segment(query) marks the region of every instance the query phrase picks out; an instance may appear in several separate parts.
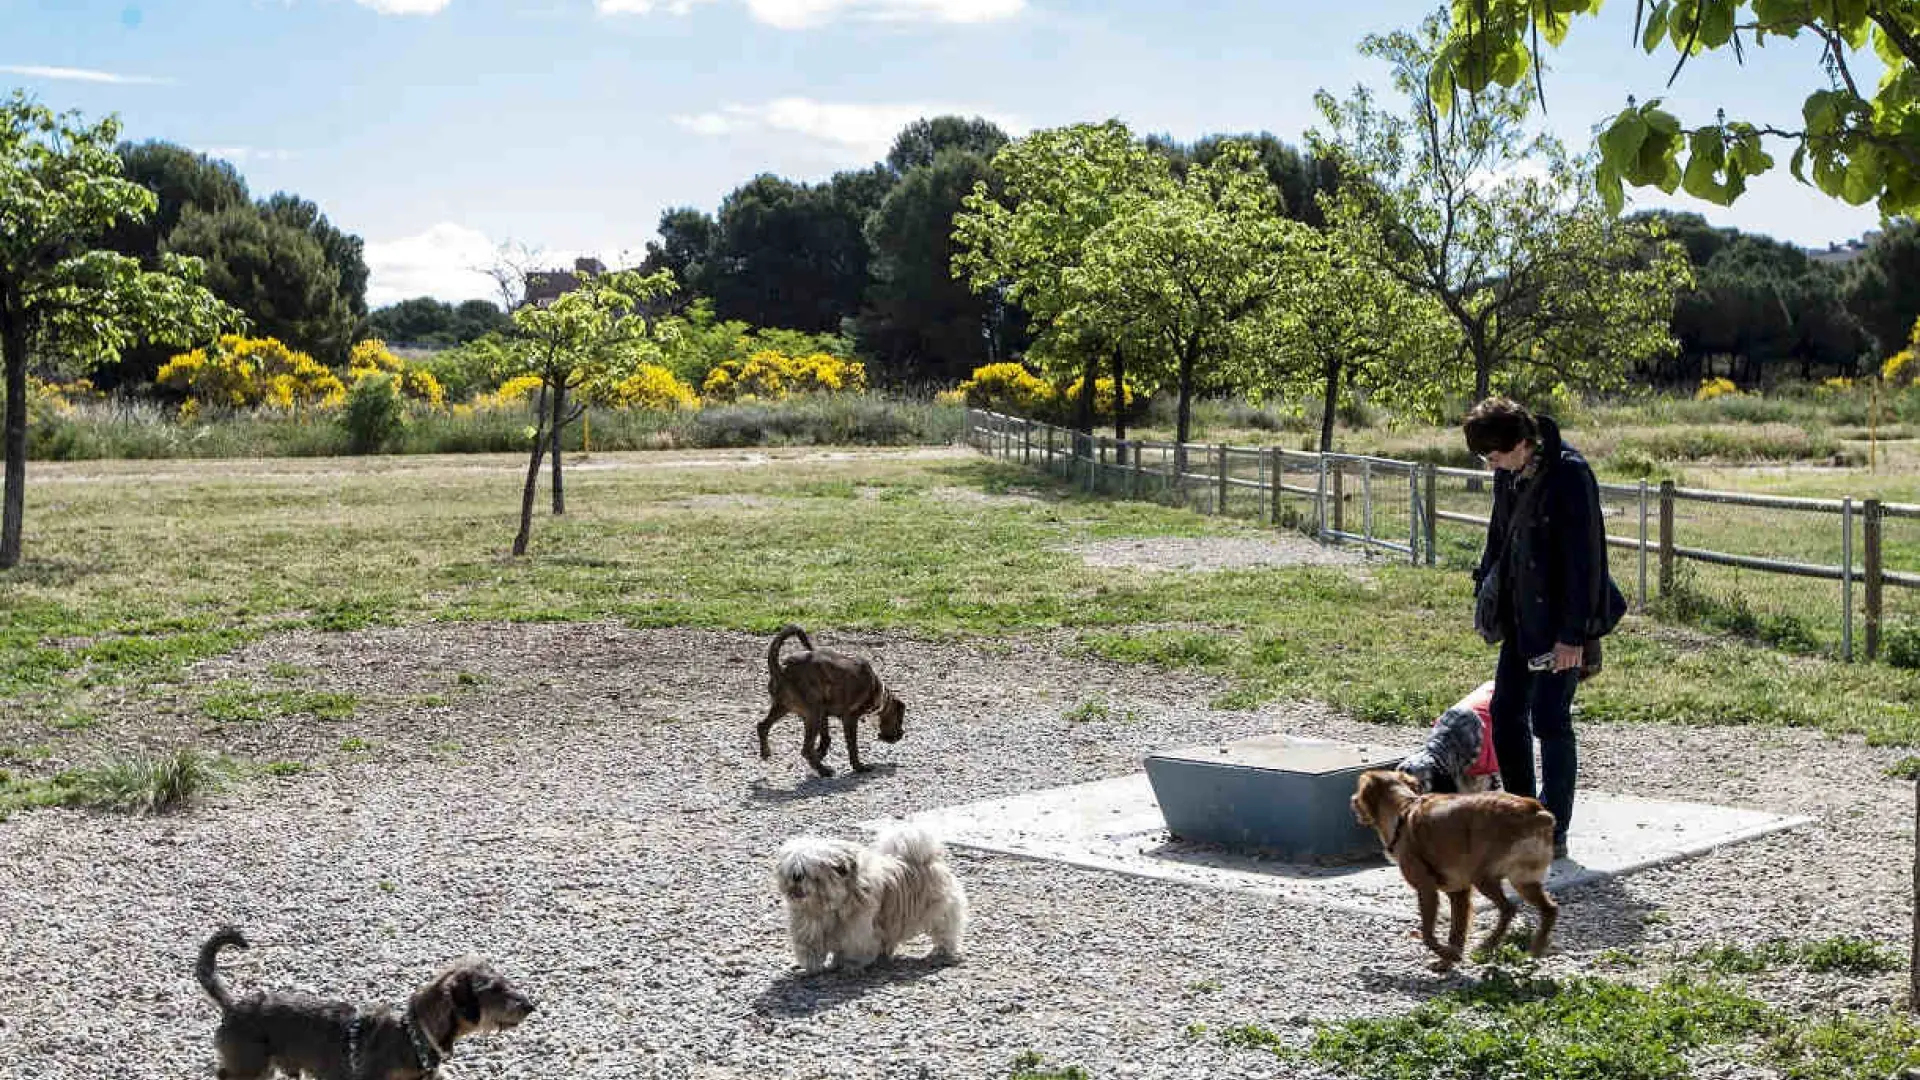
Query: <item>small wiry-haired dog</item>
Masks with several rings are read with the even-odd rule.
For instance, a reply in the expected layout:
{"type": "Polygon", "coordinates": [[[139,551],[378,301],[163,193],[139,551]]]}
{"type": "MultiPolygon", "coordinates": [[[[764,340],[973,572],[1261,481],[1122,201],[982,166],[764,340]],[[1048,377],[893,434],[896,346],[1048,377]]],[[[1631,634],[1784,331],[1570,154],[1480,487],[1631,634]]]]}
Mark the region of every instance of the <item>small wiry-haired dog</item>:
{"type": "Polygon", "coordinates": [[[757,727],[760,757],[765,761],[771,754],[767,736],[774,723],[787,714],[799,715],[805,723],[803,757],[819,776],[833,776],[833,770],[822,761],[831,743],[827,719],[834,715],[842,719],[849,763],[856,772],[870,769],[860,759],[856,739],[858,717],[877,712],[881,742],[894,743],[902,739],[905,705],[886,688],[865,659],[847,656],[827,648],[815,649],[803,628],[789,623],[776,634],[767,651],[770,708],[757,727]],[[788,639],[797,637],[804,648],[782,661],[779,650],[788,639]]]}
{"type": "Polygon", "coordinates": [[[1487,681],[1442,713],[1433,725],[1423,746],[1400,762],[1398,770],[1415,777],[1422,791],[1445,793],[1476,793],[1491,790],[1499,780],[1499,768],[1491,734],[1491,703],[1495,682],[1487,681]]]}
{"type": "Polygon", "coordinates": [[[1536,800],[1505,792],[1469,794],[1421,794],[1413,776],[1396,770],[1370,770],[1361,775],[1350,804],[1357,821],[1374,829],[1405,880],[1416,890],[1423,943],[1439,957],[1434,970],[1445,971],[1462,958],[1472,918],[1472,891],[1477,890],[1498,908],[1498,923],[1480,947],[1498,948],[1518,907],[1504,893],[1503,880],[1510,880],[1538,915],[1529,951],[1536,957],[1545,953],[1559,908],[1542,887],[1553,859],[1554,816],[1536,800]],[[1449,898],[1451,921],[1449,940],[1444,946],[1435,939],[1435,923],[1440,892],[1449,898]]]}
{"type": "Polygon", "coordinates": [[[305,994],[264,991],[236,1001],[229,994],[216,969],[217,953],[225,946],[249,947],[238,929],[221,928],[202,946],[194,975],[223,1014],[215,1035],[219,1080],[264,1080],[277,1068],[290,1077],[310,1076],[323,1080],[430,1080],[459,1038],[475,1033],[516,1027],[535,1009],[531,1001],[486,963],[472,957],[453,962],[413,994],[401,1015],[385,1008],[363,1013],[350,1004],[322,1000],[305,994]]]}
{"type": "Polygon", "coordinates": [[[871,847],[854,842],[808,835],[794,838],[781,847],[775,865],[775,884],[786,900],[791,944],[798,964],[810,975],[832,968],[857,971],[892,955],[900,944],[924,933],[934,940],[937,955],[952,962],[960,959],[969,910],[964,891],[946,862],[944,847],[923,829],[903,824],[884,830],[871,847]]]}

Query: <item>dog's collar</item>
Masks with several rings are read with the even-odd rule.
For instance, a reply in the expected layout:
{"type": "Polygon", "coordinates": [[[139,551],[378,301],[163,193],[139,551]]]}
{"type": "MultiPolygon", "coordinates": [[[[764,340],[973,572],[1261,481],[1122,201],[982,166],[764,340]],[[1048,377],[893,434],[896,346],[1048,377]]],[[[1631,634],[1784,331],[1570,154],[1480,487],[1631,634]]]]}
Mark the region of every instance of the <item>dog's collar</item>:
{"type": "Polygon", "coordinates": [[[434,1043],[431,1037],[409,1012],[403,1022],[419,1066],[423,1072],[429,1076],[433,1075],[446,1056],[434,1043]]]}
{"type": "Polygon", "coordinates": [[[1386,842],[1385,849],[1388,853],[1392,853],[1400,838],[1406,821],[1412,809],[1428,796],[1420,795],[1409,801],[1395,818],[1390,829],[1386,842]]]}

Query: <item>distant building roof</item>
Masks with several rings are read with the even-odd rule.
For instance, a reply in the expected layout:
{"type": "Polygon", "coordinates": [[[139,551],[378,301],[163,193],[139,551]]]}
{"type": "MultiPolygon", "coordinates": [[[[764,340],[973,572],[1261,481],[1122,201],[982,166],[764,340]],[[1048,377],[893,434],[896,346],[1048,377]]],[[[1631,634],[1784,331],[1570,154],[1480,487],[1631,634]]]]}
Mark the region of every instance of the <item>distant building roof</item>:
{"type": "Polygon", "coordinates": [[[606,272],[605,266],[597,259],[589,257],[575,258],[573,271],[549,270],[529,271],[526,276],[522,305],[543,306],[578,287],[583,277],[600,275],[606,272]]]}
{"type": "Polygon", "coordinates": [[[1805,249],[1808,256],[1813,261],[1831,265],[1842,265],[1850,262],[1864,254],[1873,241],[1881,235],[1879,230],[1868,230],[1862,237],[1841,242],[1829,243],[1825,249],[1815,248],[1805,249]]]}

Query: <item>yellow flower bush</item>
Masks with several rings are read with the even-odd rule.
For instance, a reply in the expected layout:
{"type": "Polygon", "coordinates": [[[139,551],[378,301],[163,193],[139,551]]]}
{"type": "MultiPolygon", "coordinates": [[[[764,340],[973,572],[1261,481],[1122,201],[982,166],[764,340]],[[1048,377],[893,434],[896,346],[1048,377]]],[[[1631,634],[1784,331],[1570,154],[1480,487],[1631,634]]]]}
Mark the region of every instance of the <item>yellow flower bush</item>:
{"type": "Polygon", "coordinates": [[[724,401],[755,399],[779,400],[793,393],[857,391],[866,389],[866,372],[862,363],[820,353],[803,356],[790,356],[774,350],[761,350],[744,359],[729,359],[714,367],[703,382],[700,392],[710,399],[724,401]]]}
{"type": "Polygon", "coordinates": [[[1920,379],[1920,319],[1916,321],[1910,336],[1909,346],[1890,357],[1884,362],[1881,372],[1882,380],[1891,386],[1902,387],[1910,386],[1920,379]]]}
{"type": "MultiPolygon", "coordinates": [[[[1097,377],[1094,383],[1094,408],[1097,416],[1110,417],[1114,415],[1115,403],[1114,380],[1110,377],[1097,377]]],[[[1058,407],[1070,411],[1078,408],[1084,384],[1084,375],[1075,379],[1058,394],[1058,407]]],[[[1134,409],[1136,402],[1136,395],[1131,385],[1124,388],[1126,410],[1134,409]]]]}
{"type": "Polygon", "coordinates": [[[486,411],[523,405],[539,391],[543,381],[539,375],[521,375],[507,380],[492,392],[479,394],[473,398],[469,411],[475,410],[486,411]]]}
{"type": "Polygon", "coordinates": [[[211,350],[197,349],[173,357],[158,371],[157,383],[186,393],[196,413],[203,407],[245,408],[262,406],[281,409],[337,407],[344,402],[346,387],[332,371],[305,353],[291,349],[275,338],[247,338],[236,335],[223,335],[211,350]]]}
{"type": "Polygon", "coordinates": [[[952,389],[937,391],[934,396],[934,402],[939,405],[949,406],[962,405],[966,404],[967,398],[965,391],[957,387],[952,389]]]}
{"type": "Polygon", "coordinates": [[[381,339],[366,339],[354,345],[349,354],[348,382],[355,383],[370,375],[385,374],[394,376],[396,385],[405,397],[425,404],[434,409],[444,408],[445,390],[432,372],[410,366],[390,352],[381,339]]]}
{"type": "Polygon", "coordinates": [[[1850,394],[1855,388],[1855,379],[1837,376],[1825,379],[1815,390],[1816,397],[1825,398],[1850,394]]]}
{"type": "Polygon", "coordinates": [[[1706,401],[1725,396],[1738,396],[1741,392],[1733,381],[1723,376],[1703,380],[1694,396],[1696,400],[1706,401]]]}
{"type": "Polygon", "coordinates": [[[699,400],[693,389],[662,365],[642,364],[629,376],[603,388],[598,388],[588,397],[597,403],[620,408],[634,408],[659,411],[678,409],[698,409],[699,400]]]}
{"type": "MultiPolygon", "coordinates": [[[[985,365],[975,369],[970,378],[962,382],[958,390],[970,406],[1001,412],[1030,416],[1044,411],[1051,405],[1054,395],[1051,387],[1018,363],[1009,362],[985,365]]],[[[1096,397],[1099,393],[1100,381],[1095,381],[1096,397]]]]}

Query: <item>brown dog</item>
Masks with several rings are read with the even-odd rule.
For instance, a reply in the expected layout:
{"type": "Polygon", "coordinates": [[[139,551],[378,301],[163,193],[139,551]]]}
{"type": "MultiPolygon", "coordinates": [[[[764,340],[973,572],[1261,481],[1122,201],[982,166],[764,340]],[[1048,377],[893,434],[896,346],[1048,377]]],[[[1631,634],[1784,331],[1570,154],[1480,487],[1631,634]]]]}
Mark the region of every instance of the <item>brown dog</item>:
{"type": "Polygon", "coordinates": [[[805,724],[803,757],[819,776],[832,776],[834,772],[822,761],[830,746],[829,716],[839,716],[842,721],[849,763],[856,772],[870,769],[860,759],[855,738],[858,717],[877,711],[880,741],[894,743],[902,739],[905,705],[884,686],[867,661],[825,649],[815,649],[804,630],[790,623],[776,634],[767,652],[771,704],[765,718],[757,726],[761,759],[770,758],[769,731],[776,721],[789,713],[801,717],[805,724]],[[803,648],[782,661],[779,650],[789,638],[798,638],[803,648]]]}
{"type": "Polygon", "coordinates": [[[195,969],[196,978],[221,1010],[221,1020],[215,1035],[219,1080],[265,1080],[277,1068],[288,1076],[308,1076],[324,1080],[430,1080],[459,1038],[473,1033],[515,1027],[535,1010],[532,1003],[489,965],[471,958],[455,962],[414,993],[402,1015],[385,1008],[363,1013],[348,1003],[328,1001],[297,993],[261,992],[235,1002],[215,970],[218,952],[225,946],[249,947],[239,930],[224,927],[203,944],[195,969]]]}
{"type": "Polygon", "coordinates": [[[1424,944],[1441,958],[1433,969],[1445,972],[1462,958],[1472,917],[1472,890],[1479,889],[1499,910],[1497,925],[1480,946],[1492,950],[1501,944],[1517,908],[1506,896],[1501,882],[1508,879],[1538,914],[1529,950],[1536,958],[1545,952],[1559,908],[1543,887],[1553,856],[1554,817],[1537,800],[1504,792],[1473,794],[1421,794],[1416,777],[1394,770],[1372,770],[1362,774],[1350,803],[1357,821],[1376,830],[1388,854],[1417,894],[1424,944]],[[1448,895],[1451,917],[1450,939],[1444,947],[1434,938],[1439,892],[1448,895]]]}

